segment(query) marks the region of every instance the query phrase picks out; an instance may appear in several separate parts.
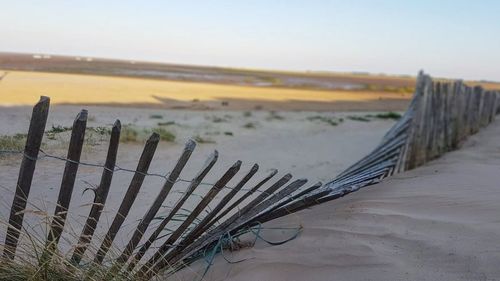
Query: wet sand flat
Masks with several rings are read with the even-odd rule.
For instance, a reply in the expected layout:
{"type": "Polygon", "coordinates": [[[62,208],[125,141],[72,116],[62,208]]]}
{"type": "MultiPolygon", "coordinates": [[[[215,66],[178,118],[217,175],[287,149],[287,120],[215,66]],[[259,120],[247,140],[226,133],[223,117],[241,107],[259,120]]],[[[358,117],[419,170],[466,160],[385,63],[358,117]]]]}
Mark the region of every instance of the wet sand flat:
{"type": "Polygon", "coordinates": [[[34,104],[40,95],[50,96],[52,104],[59,104],[110,105],[123,107],[162,108],[172,109],[225,110],[253,110],[257,109],[274,110],[292,110],[325,111],[340,110],[344,111],[361,110],[367,111],[396,110],[404,110],[411,97],[411,93],[403,93],[372,91],[320,90],[308,89],[295,89],[212,84],[208,83],[154,80],[150,79],[113,77],[89,75],[10,71],[6,77],[0,81],[0,105],[7,106],[25,106],[34,104]]]}

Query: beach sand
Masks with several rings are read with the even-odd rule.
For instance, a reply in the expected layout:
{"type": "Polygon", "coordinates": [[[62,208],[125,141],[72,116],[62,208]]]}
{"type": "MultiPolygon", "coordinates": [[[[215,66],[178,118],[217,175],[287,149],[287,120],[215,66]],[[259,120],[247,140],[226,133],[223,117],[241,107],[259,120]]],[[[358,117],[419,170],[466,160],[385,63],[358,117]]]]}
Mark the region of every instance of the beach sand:
{"type": "MultiPolygon", "coordinates": [[[[275,281],[310,280],[454,280],[500,280],[500,122],[497,121],[476,135],[469,138],[460,150],[452,152],[422,167],[394,176],[380,183],[344,197],[265,224],[264,228],[289,227],[303,227],[299,236],[294,240],[279,246],[271,246],[260,240],[255,247],[230,253],[226,250],[225,255],[228,260],[235,261],[248,259],[242,262],[230,264],[219,254],[203,280],[275,281]]],[[[200,280],[206,265],[202,260],[175,275],[171,280],[200,280]]],[[[261,235],[271,241],[279,241],[291,236],[294,231],[262,230],[261,235]]]]}

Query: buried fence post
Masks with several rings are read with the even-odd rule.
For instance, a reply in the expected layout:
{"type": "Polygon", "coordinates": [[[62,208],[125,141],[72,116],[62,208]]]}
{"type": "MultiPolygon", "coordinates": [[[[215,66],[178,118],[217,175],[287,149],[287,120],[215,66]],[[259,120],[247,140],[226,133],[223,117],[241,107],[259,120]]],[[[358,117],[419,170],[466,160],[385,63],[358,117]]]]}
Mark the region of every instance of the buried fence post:
{"type": "Polygon", "coordinates": [[[9,221],[4,246],[3,257],[12,260],[14,259],[19,237],[23,222],[24,212],[26,207],[38,155],[40,149],[49,111],[50,101],[49,97],[42,96],[38,102],[33,108],[31,119],[22,161],[20,169],[14,197],[10,212],[9,221]]]}

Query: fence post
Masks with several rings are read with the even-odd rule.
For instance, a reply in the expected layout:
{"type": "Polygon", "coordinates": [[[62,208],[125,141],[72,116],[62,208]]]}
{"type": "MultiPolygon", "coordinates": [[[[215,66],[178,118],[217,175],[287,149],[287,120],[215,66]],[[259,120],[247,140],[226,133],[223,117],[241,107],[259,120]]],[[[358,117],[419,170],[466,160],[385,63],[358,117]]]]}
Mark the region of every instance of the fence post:
{"type": "Polygon", "coordinates": [[[477,86],[472,89],[473,100],[472,98],[473,104],[471,110],[472,121],[471,126],[471,134],[475,134],[479,131],[480,121],[481,99],[482,101],[483,92],[482,88],[478,86],[477,86]]]}
{"type": "Polygon", "coordinates": [[[5,239],[5,245],[3,253],[3,257],[12,260],[14,259],[20,233],[22,226],[25,210],[30,190],[37,159],[46,125],[50,103],[50,98],[42,96],[38,102],[33,108],[31,119],[22,161],[20,169],[14,197],[10,212],[9,223],[5,239]]]}
{"type": "Polygon", "coordinates": [[[450,131],[449,150],[451,150],[455,149],[457,141],[458,131],[458,119],[460,107],[460,101],[456,95],[457,91],[458,83],[457,81],[453,81],[450,85],[449,93],[450,115],[450,122],[449,127],[450,131]]]}
{"type": "Polygon", "coordinates": [[[111,133],[110,141],[104,169],[101,177],[101,181],[95,192],[95,198],[88,217],[81,234],[78,242],[71,258],[71,261],[76,264],[79,263],[88,246],[88,245],[91,240],[105,204],[109,191],[112,179],[116,161],[117,152],[119,144],[121,128],[121,124],[118,119],[114,124],[111,133]]]}
{"type": "Polygon", "coordinates": [[[76,117],[73,123],[70,141],[67,156],[68,161],[66,161],[58,197],[57,203],[52,221],[50,230],[47,239],[47,245],[43,257],[40,262],[41,263],[45,262],[53,253],[56,249],[64,227],[73,191],[75,181],[77,173],[84,140],[88,113],[87,110],[82,110],[76,117]]]}
{"type": "Polygon", "coordinates": [[[151,163],[153,157],[160,139],[159,134],[153,133],[146,142],[144,149],[140,157],[136,170],[122,202],[116,215],[95,257],[94,262],[98,264],[101,264],[115,237],[125,220],[135,200],[142,185],[151,163]]]}
{"type": "Polygon", "coordinates": [[[492,102],[492,106],[490,114],[490,122],[493,122],[495,119],[497,112],[497,105],[500,106],[500,100],[499,102],[500,97],[498,92],[494,91],[492,93],[492,97],[493,101],[492,102]]]}

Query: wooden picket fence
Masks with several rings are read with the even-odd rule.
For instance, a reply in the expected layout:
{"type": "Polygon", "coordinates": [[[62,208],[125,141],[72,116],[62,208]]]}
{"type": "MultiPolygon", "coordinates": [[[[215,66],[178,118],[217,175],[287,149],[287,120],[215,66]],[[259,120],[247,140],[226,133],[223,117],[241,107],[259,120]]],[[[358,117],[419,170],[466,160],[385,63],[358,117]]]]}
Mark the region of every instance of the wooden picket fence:
{"type": "MultiPolygon", "coordinates": [[[[255,185],[243,192],[245,186],[258,171],[259,167],[256,163],[233,188],[211,209],[206,208],[234,176],[239,172],[242,162],[237,160],[212,186],[208,192],[179,226],[178,226],[146,262],[139,265],[140,261],[160,235],[207,175],[218,159],[218,151],[211,154],[202,168],[190,182],[188,188],[146,241],[137,249],[144,234],[162,206],[173,187],[179,180],[179,175],[187,163],[196,146],[196,141],[188,140],[178,161],[166,177],[164,185],[149,209],[138,224],[129,241],[119,256],[112,265],[111,272],[125,271],[133,274],[133,279],[150,278],[174,260],[183,258],[184,250],[190,246],[204,234],[213,229],[226,233],[245,226],[252,219],[267,208],[289,196],[305,184],[308,180],[302,179],[291,181],[293,175],[287,174],[261,190],[278,172],[274,169],[255,185]],[[245,205],[241,204],[258,191],[258,195],[245,205]],[[234,203],[228,204],[235,196],[239,197],[234,203]]],[[[34,106],[13,203],[11,208],[3,255],[6,260],[13,260],[15,256],[36,163],[38,158],[49,110],[50,98],[41,96],[40,101],[34,106]]],[[[82,110],[75,119],[72,128],[70,141],[64,170],[56,206],[47,239],[45,250],[41,258],[42,262],[48,261],[57,249],[65,224],[80,162],[88,115],[86,110],[82,110]]],[[[111,130],[108,152],[103,169],[100,183],[95,191],[95,198],[80,236],[70,260],[72,264],[78,265],[89,247],[108,196],[115,168],[121,128],[120,121],[116,121],[111,130]]],[[[132,179],[120,206],[93,260],[94,264],[102,264],[117,234],[120,230],[138,194],[146,176],[160,138],[158,134],[153,133],[147,141],[132,179]]]]}
{"type": "MultiPolygon", "coordinates": [[[[110,267],[109,272],[127,274],[133,279],[150,279],[161,271],[168,269],[167,275],[197,259],[208,249],[213,249],[224,236],[230,237],[251,227],[345,195],[378,182],[384,178],[419,166],[451,150],[458,148],[463,140],[494,120],[496,114],[500,112],[500,93],[493,91],[486,91],[480,87],[468,87],[460,81],[434,81],[427,75],[420,73],[417,82],[416,91],[408,109],[401,119],[391,128],[377,148],[325,185],[318,183],[304,189],[305,179],[291,180],[293,175],[287,174],[265,188],[278,171],[273,171],[244,193],[244,187],[260,168],[257,164],[212,208],[207,208],[214,200],[216,196],[239,171],[242,163],[238,160],[212,185],[209,191],[157,249],[151,247],[207,175],[218,159],[217,150],[212,154],[198,173],[189,183],[189,187],[145,242],[143,236],[173,188],[196,146],[192,139],[187,142],[178,161],[166,177],[164,185],[117,258],[110,267]],[[258,195],[247,204],[243,203],[258,191],[258,195]],[[149,250],[150,258],[146,261],[141,261],[149,250]]],[[[48,116],[50,99],[42,96],[40,100],[34,107],[10,214],[3,254],[5,260],[14,260],[32,181],[48,116]]],[[[47,237],[45,251],[42,256],[42,261],[48,261],[57,249],[70,209],[70,203],[80,162],[87,121],[87,111],[82,110],[75,119],[73,125],[65,165],[56,206],[47,237]]],[[[116,165],[121,128],[120,122],[116,121],[111,130],[109,146],[99,185],[89,214],[70,260],[71,264],[80,264],[93,240],[94,233],[107,199],[116,165]]],[[[159,141],[159,136],[154,132],[146,143],[127,191],[104,238],[92,260],[94,264],[102,264],[135,201],[148,171],[159,141]]]]}

